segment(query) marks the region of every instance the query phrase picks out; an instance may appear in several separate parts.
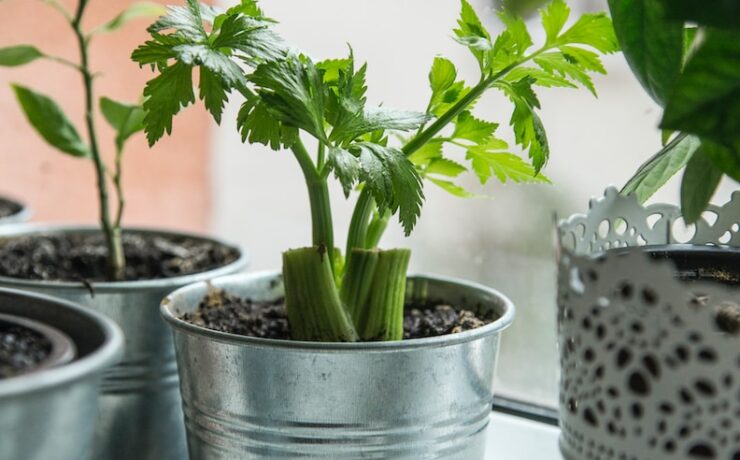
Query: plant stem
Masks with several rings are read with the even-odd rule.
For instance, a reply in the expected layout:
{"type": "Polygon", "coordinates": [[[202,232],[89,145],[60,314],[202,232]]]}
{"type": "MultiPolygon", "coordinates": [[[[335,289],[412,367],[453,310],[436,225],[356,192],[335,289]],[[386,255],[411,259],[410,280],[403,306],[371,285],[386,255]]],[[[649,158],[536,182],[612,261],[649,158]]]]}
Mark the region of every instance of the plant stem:
{"type": "Polygon", "coordinates": [[[123,213],[125,208],[125,197],[123,192],[122,175],[122,156],[123,151],[121,146],[119,146],[116,151],[115,164],[115,171],[113,177],[113,182],[115,187],[118,204],[117,205],[117,213],[114,226],[115,228],[120,230],[122,222],[123,213]]]}
{"type": "Polygon", "coordinates": [[[80,0],[74,18],[71,23],[78,41],[81,59],[80,69],[83,79],[85,94],[85,119],[92,157],[96,170],[100,212],[100,220],[108,251],[107,267],[109,272],[108,276],[113,280],[122,280],[124,276],[125,264],[125,256],[123,250],[120,227],[114,226],[111,222],[106,177],[106,168],[103,163],[98,145],[93,108],[94,103],[93,88],[93,78],[89,67],[88,46],[87,40],[81,26],[81,22],[89,0],[80,0]]]}
{"type": "Polygon", "coordinates": [[[351,253],[347,254],[348,260],[345,271],[345,275],[339,296],[352,319],[356,327],[359,327],[360,313],[369,296],[375,270],[377,265],[379,254],[379,250],[353,249],[351,253]]]}
{"type": "Polygon", "coordinates": [[[285,305],[293,339],[325,342],[356,341],[358,337],[351,321],[341,302],[334,279],[330,262],[331,257],[319,247],[309,247],[286,251],[283,255],[283,275],[285,290],[285,305]]]}
{"type": "Polygon", "coordinates": [[[312,221],[312,237],[313,245],[320,248],[323,247],[330,254],[330,266],[333,271],[333,257],[331,257],[334,249],[333,234],[333,224],[332,219],[331,206],[326,178],[321,177],[311,159],[309,154],[301,141],[297,140],[291,147],[292,150],[304,174],[308,190],[311,209],[312,221]]]}
{"type": "Polygon", "coordinates": [[[377,340],[390,341],[403,339],[403,315],[405,299],[406,275],[411,252],[407,249],[394,249],[379,252],[376,266],[372,278],[372,284],[369,289],[369,295],[366,303],[359,305],[355,323],[360,336],[364,340],[377,340]]]}

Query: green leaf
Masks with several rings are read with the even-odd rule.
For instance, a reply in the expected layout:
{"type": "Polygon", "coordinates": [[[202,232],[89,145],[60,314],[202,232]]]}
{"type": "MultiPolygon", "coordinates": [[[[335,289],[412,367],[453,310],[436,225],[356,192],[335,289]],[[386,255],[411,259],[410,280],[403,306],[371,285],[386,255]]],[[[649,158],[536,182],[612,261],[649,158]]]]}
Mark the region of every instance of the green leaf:
{"type": "Polygon", "coordinates": [[[180,62],[190,67],[199,66],[206,68],[214,74],[211,82],[218,81],[223,82],[225,88],[221,88],[225,91],[230,88],[242,86],[246,86],[247,82],[242,70],[238,65],[227,56],[220,52],[213,49],[206,45],[196,44],[186,44],[184,45],[179,45],[173,48],[180,62]]]}
{"type": "Polygon", "coordinates": [[[494,174],[500,182],[505,183],[509,179],[517,183],[550,183],[549,179],[542,174],[538,174],[532,166],[524,161],[518,156],[501,150],[508,148],[508,146],[504,141],[494,138],[486,144],[472,147],[467,150],[466,158],[470,160],[473,169],[482,184],[486,183],[494,174]]]}
{"type": "MultiPolygon", "coordinates": [[[[438,93],[433,93],[430,103],[430,113],[438,117],[443,114],[468,94],[471,90],[471,88],[466,86],[463,81],[458,81],[451,85],[448,89],[438,93]]],[[[468,110],[472,108],[474,104],[472,103],[468,106],[468,110]]]]}
{"type": "Polygon", "coordinates": [[[65,153],[78,157],[90,157],[91,153],[87,145],[83,142],[75,128],[59,106],[49,97],[17,84],[12,85],[16,96],[29,122],[43,139],[52,146],[65,153]]]}
{"type": "Polygon", "coordinates": [[[598,50],[603,53],[607,54],[619,51],[619,46],[611,20],[604,12],[598,13],[587,13],[582,15],[573,26],[568,29],[556,39],[554,43],[558,45],[580,44],[590,46],[598,50]]]}
{"type": "Polygon", "coordinates": [[[420,166],[425,166],[433,159],[442,157],[443,142],[437,139],[433,139],[425,144],[414,152],[407,158],[414,164],[420,166]]]}
{"type": "Polygon", "coordinates": [[[577,86],[565,78],[553,73],[545,71],[541,69],[529,67],[517,67],[506,75],[505,79],[510,82],[514,82],[529,78],[533,79],[532,84],[535,85],[545,87],[565,87],[576,88],[577,86]]]}
{"type": "Polygon", "coordinates": [[[609,5],[616,33],[623,52],[633,72],[641,84],[657,103],[664,105],[681,72],[683,53],[683,23],[665,20],[665,8],[659,0],[609,0],[609,5]]]}
{"type": "Polygon", "coordinates": [[[258,98],[251,98],[246,100],[241,107],[237,117],[237,126],[241,134],[242,142],[249,141],[249,143],[260,143],[269,147],[274,150],[281,150],[283,147],[288,148],[297,140],[298,136],[297,130],[292,127],[285,126],[273,117],[262,101],[258,98]]]}
{"type": "Polygon", "coordinates": [[[204,66],[200,68],[199,97],[203,100],[206,108],[212,115],[216,122],[220,124],[223,111],[226,102],[228,98],[227,93],[224,86],[216,73],[204,66]]]}
{"type": "Polygon", "coordinates": [[[164,6],[153,2],[138,2],[130,5],[113,19],[99,28],[98,30],[102,32],[112,32],[122,27],[129,22],[138,18],[153,17],[158,17],[166,14],[167,10],[164,6]]]}
{"type": "Polygon", "coordinates": [[[692,0],[663,0],[667,7],[666,10],[667,16],[671,19],[683,22],[693,22],[701,25],[732,29],[736,30],[740,29],[740,3],[735,0],[712,0],[712,2],[692,0]]]}
{"type": "Polygon", "coordinates": [[[625,195],[634,194],[640,203],[644,203],[672,177],[685,166],[701,144],[695,136],[681,136],[670,142],[640,167],[633,177],[627,182],[620,192],[625,195]]]}
{"type": "Polygon", "coordinates": [[[43,53],[34,46],[30,45],[18,45],[9,47],[0,48],[0,66],[9,67],[21,66],[27,64],[45,56],[43,53]]]}
{"type": "Polygon", "coordinates": [[[740,182],[740,144],[733,148],[718,144],[706,139],[702,139],[702,150],[707,156],[711,158],[715,165],[725,174],[737,181],[740,182]]]}
{"type": "Polygon", "coordinates": [[[559,47],[560,50],[563,54],[565,60],[576,65],[582,69],[588,71],[596,72],[602,74],[606,74],[606,71],[598,54],[592,51],[578,47],[572,46],[564,45],[559,47]]]}
{"type": "Polygon", "coordinates": [[[436,94],[446,90],[454,83],[457,76],[457,71],[454,65],[450,60],[439,56],[434,58],[433,64],[429,76],[430,84],[433,94],[436,94]]]}
{"type": "Polygon", "coordinates": [[[487,60],[487,52],[493,48],[490,35],[481,22],[473,8],[467,0],[461,0],[461,12],[458,21],[458,28],[454,29],[457,41],[466,46],[471,52],[479,63],[481,70],[485,69],[488,65],[487,60]]]}
{"type": "Polygon", "coordinates": [[[678,130],[714,140],[718,142],[733,141],[740,138],[740,32],[731,32],[716,30],[705,30],[705,39],[686,64],[682,73],[666,106],[660,128],[678,130]]]}
{"type": "Polygon", "coordinates": [[[546,44],[550,44],[554,43],[565,24],[570,14],[570,10],[566,3],[562,0],[554,0],[548,4],[546,8],[540,10],[541,19],[542,25],[546,33],[546,44]]]}
{"type": "Polygon", "coordinates": [[[429,119],[425,113],[400,110],[383,107],[373,107],[371,108],[364,108],[353,114],[343,117],[339,123],[335,125],[334,129],[331,134],[330,140],[337,140],[341,141],[352,140],[363,134],[379,130],[392,130],[407,131],[416,129],[429,119]]]}
{"type": "Polygon", "coordinates": [[[498,126],[496,123],[488,122],[476,118],[468,111],[462,111],[455,121],[455,129],[451,137],[458,139],[467,139],[479,144],[484,142],[492,136],[498,126]]]}
{"type": "Polygon", "coordinates": [[[426,174],[435,174],[450,177],[455,177],[467,171],[465,167],[456,162],[446,158],[436,158],[432,159],[424,172],[426,174]]]}
{"type": "Polygon", "coordinates": [[[118,151],[122,150],[125,143],[132,135],[143,130],[144,126],[143,122],[145,113],[141,106],[122,103],[104,97],[99,100],[101,112],[111,126],[116,132],[115,142],[118,151]]]}
{"type": "Polygon", "coordinates": [[[421,211],[421,206],[424,198],[421,179],[414,166],[400,149],[363,142],[352,144],[350,151],[358,157],[360,169],[359,178],[372,193],[381,214],[387,209],[394,213],[397,211],[406,235],[410,234],[421,211]]]}
{"type": "Polygon", "coordinates": [[[692,157],[688,163],[685,170],[681,185],[681,205],[684,221],[688,224],[695,223],[707,207],[718,186],[722,176],[722,172],[705,153],[702,146],[692,157]]]}
{"type": "Polygon", "coordinates": [[[208,36],[203,25],[202,9],[211,8],[200,4],[195,0],[186,0],[188,6],[167,6],[166,14],[161,17],[147,29],[151,33],[158,33],[171,30],[178,35],[191,42],[199,43],[207,40],[208,36]]]}
{"type": "Polygon", "coordinates": [[[454,196],[462,198],[472,198],[476,196],[474,194],[469,192],[464,188],[449,181],[430,177],[427,179],[447,192],[454,196]]]}
{"type": "Polygon", "coordinates": [[[172,119],[180,110],[195,101],[192,82],[192,69],[185,64],[178,62],[164,69],[161,74],[147,83],[144,92],[145,100],[143,107],[146,113],[144,120],[146,134],[150,146],[154,145],[165,133],[170,134],[172,130],[172,119]]]}
{"type": "Polygon", "coordinates": [[[338,147],[330,147],[328,153],[328,161],[327,165],[332,168],[335,176],[341,183],[345,196],[348,196],[357,180],[360,172],[360,164],[357,158],[349,151],[338,147]]]}
{"type": "Polygon", "coordinates": [[[249,79],[259,87],[259,93],[272,115],[285,124],[304,130],[323,142],[328,143],[324,128],[324,117],[327,94],[327,89],[323,82],[323,78],[321,74],[308,57],[292,55],[283,60],[266,62],[259,65],[249,79]]]}
{"type": "Polygon", "coordinates": [[[567,58],[568,55],[561,52],[548,52],[540,55],[534,58],[535,63],[539,66],[547,73],[554,75],[566,76],[572,80],[579,83],[585,87],[596,97],[596,91],[591,78],[582,67],[567,58]]]}

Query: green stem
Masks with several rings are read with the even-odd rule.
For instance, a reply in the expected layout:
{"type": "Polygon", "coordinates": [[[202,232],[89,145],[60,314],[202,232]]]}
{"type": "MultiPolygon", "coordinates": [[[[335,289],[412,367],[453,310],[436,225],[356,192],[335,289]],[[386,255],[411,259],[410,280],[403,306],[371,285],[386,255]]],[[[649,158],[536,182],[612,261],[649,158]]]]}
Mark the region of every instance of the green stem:
{"type": "Polygon", "coordinates": [[[81,27],[81,22],[89,0],[80,0],[74,18],[71,23],[78,41],[81,59],[80,69],[83,79],[85,94],[85,120],[92,158],[95,166],[99,199],[100,213],[100,220],[108,251],[107,264],[110,278],[114,280],[120,280],[124,278],[125,264],[125,256],[123,250],[120,228],[111,223],[106,177],[106,168],[102,160],[98,145],[93,108],[94,104],[93,85],[93,79],[89,64],[87,40],[81,27]]]}
{"type": "Polygon", "coordinates": [[[331,257],[320,247],[309,247],[286,251],[283,255],[283,275],[285,290],[285,304],[292,338],[296,340],[331,342],[347,342],[356,341],[358,337],[350,319],[342,304],[334,279],[330,262],[331,257]]]}
{"type": "Polygon", "coordinates": [[[372,279],[372,284],[367,302],[359,306],[355,321],[361,338],[365,340],[374,340],[391,341],[403,339],[403,316],[405,299],[406,275],[411,252],[407,249],[394,249],[379,252],[377,262],[372,279]]]}
{"type": "Polygon", "coordinates": [[[365,244],[367,248],[372,248],[377,247],[387,227],[391,217],[391,212],[387,210],[380,214],[375,214],[368,224],[365,244]]]}
{"type": "MultiPolygon", "coordinates": [[[[312,221],[312,241],[314,246],[324,247],[331,255],[334,249],[333,232],[333,226],[330,201],[327,180],[320,175],[312,161],[309,154],[302,142],[298,140],[291,147],[291,148],[303,172],[306,182],[308,190],[311,209],[312,221]]],[[[333,270],[333,257],[330,257],[330,264],[333,270]]]]}
{"type": "Polygon", "coordinates": [[[359,327],[360,313],[369,296],[375,270],[378,260],[379,254],[378,250],[353,249],[350,253],[347,254],[348,260],[340,293],[340,297],[349,314],[353,320],[356,327],[359,327]]]}

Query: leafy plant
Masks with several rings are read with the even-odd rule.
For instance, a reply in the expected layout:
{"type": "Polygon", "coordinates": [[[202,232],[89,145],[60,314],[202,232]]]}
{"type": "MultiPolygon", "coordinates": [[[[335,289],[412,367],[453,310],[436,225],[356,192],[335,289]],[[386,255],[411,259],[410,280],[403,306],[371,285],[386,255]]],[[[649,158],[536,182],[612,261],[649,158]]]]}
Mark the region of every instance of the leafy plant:
{"type": "Polygon", "coordinates": [[[144,129],[143,121],[144,111],[139,105],[122,103],[105,97],[99,99],[99,110],[116,132],[115,145],[115,160],[112,169],[105,164],[98,143],[94,106],[95,101],[94,86],[95,76],[90,66],[89,55],[90,44],[94,37],[117,30],[131,20],[139,17],[158,16],[164,12],[163,7],[151,2],[134,3],[111,20],[89,32],[83,30],[82,24],[89,0],[80,0],[73,14],[55,0],[42,0],[63,15],[76,37],[80,54],[80,62],[76,63],[45,53],[34,46],[26,44],[0,48],[0,66],[13,67],[25,65],[41,59],[51,60],[72,68],[80,73],[84,87],[85,127],[87,139],[83,138],[58,104],[48,96],[19,84],[12,84],[17,99],[29,122],[45,141],[60,151],[72,156],[92,160],[96,173],[101,225],[105,238],[108,254],[108,276],[113,280],[124,279],[125,259],[121,238],[121,225],[125,202],[122,186],[122,157],[125,143],[131,136],[144,129]],[[115,214],[110,209],[107,183],[109,176],[114,186],[117,199],[115,214]]]}
{"type": "Polygon", "coordinates": [[[407,249],[378,250],[377,246],[391,217],[396,214],[407,235],[411,233],[421,211],[425,179],[456,196],[471,196],[456,179],[469,170],[484,184],[494,177],[502,182],[548,182],[541,172],[551,154],[545,130],[538,113],[540,106],[535,87],[584,87],[596,94],[589,72],[605,73],[598,54],[616,52],[618,47],[609,18],[604,14],[585,14],[566,28],[570,10],[562,0],[554,1],[540,12],[547,39],[536,48],[522,19],[501,12],[504,31],[493,38],[467,1],[463,0],[454,39],[469,49],[479,68],[481,77],[473,86],[460,79],[455,64],[443,57],[434,58],[429,76],[431,95],[425,111],[418,112],[371,105],[366,98],[366,64],[358,65],[350,48],[348,57],[316,61],[287,45],[273,30],[274,21],[265,16],[254,0],[246,0],[225,12],[188,0],[186,6],[174,6],[148,29],[152,38],[133,52],[133,60],[159,73],[145,87],[145,128],[151,145],[172,130],[172,117],[195,100],[192,71],[199,70],[198,95],[218,123],[231,92],[245,97],[236,121],[243,140],[292,151],[305,176],[312,212],[313,246],[284,252],[283,259],[286,305],[293,338],[307,341],[401,340],[406,269],[411,255],[407,249]],[[491,88],[503,92],[513,105],[510,123],[517,146],[528,153],[529,163],[513,153],[510,145],[495,136],[498,124],[477,118],[473,106],[491,88]],[[331,174],[340,182],[347,197],[357,190],[359,194],[350,225],[344,261],[334,242],[332,217],[327,183],[331,174]],[[311,136],[317,143],[316,155],[312,158],[302,140],[311,136]],[[451,158],[448,146],[464,150],[463,161],[451,158]]]}
{"type": "Polygon", "coordinates": [[[724,174],[740,182],[740,7],[737,2],[701,2],[693,0],[608,0],[617,36],[634,74],[655,101],[664,108],[660,126],[664,133],[664,147],[639,168],[623,189],[624,194],[634,193],[641,202],[646,200],[680,170],[684,170],[681,188],[681,204],[685,222],[694,223],[706,208],[724,174]]]}

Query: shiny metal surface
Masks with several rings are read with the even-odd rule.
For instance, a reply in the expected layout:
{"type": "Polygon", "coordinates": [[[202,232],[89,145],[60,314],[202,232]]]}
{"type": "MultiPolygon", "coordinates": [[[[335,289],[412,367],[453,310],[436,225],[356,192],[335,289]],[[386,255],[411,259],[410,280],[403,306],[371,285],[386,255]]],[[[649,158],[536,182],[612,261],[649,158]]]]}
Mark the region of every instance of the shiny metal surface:
{"type": "Polygon", "coordinates": [[[60,366],[6,379],[0,381],[0,460],[83,460],[95,458],[90,456],[98,407],[98,394],[103,370],[118,361],[122,353],[123,337],[119,328],[104,316],[64,301],[50,297],[13,290],[0,289],[0,312],[24,317],[47,324],[61,331],[73,340],[78,351],[78,357],[70,363],[60,366]]]}
{"type": "Polygon", "coordinates": [[[33,372],[66,364],[73,360],[76,356],[77,352],[74,342],[70,337],[58,329],[38,321],[23,316],[11,315],[0,312],[0,324],[9,327],[19,326],[28,330],[34,331],[44,337],[50,344],[51,348],[47,356],[33,366],[26,369],[21,373],[33,372]]]}
{"type": "Polygon", "coordinates": [[[484,458],[485,432],[491,410],[494,371],[501,331],[512,322],[515,310],[510,301],[496,291],[476,284],[446,279],[421,276],[410,277],[407,296],[497,311],[501,318],[482,328],[449,336],[399,342],[343,343],[294,342],[243,337],[200,328],[177,318],[184,313],[193,311],[211,286],[254,300],[273,300],[282,296],[281,276],[270,272],[219,278],[211,284],[198,283],[179,290],[167,297],[162,305],[162,315],[173,326],[185,412],[191,460],[231,460],[291,458],[340,459],[443,459],[474,460],[484,458]]]}
{"type": "MultiPolygon", "coordinates": [[[[182,460],[188,457],[172,336],[159,314],[159,304],[167,294],[185,285],[241,271],[246,265],[247,259],[242,252],[238,260],[226,266],[206,272],[167,279],[130,282],[92,283],[92,291],[80,283],[50,282],[39,282],[0,277],[0,286],[29,290],[69,300],[101,313],[114,320],[124,332],[126,345],[123,361],[105,372],[100,399],[100,415],[97,421],[94,460],[182,460]]],[[[97,228],[18,226],[0,230],[0,238],[19,234],[65,232],[97,232],[97,228]]],[[[125,231],[174,236],[200,237],[169,232],[133,229],[125,231]]]]}
{"type": "Polygon", "coordinates": [[[8,224],[15,224],[27,222],[32,217],[32,212],[30,208],[23,203],[13,199],[7,198],[9,197],[0,196],[0,200],[12,203],[19,207],[19,211],[11,215],[3,217],[0,217],[0,226],[8,224]]]}

